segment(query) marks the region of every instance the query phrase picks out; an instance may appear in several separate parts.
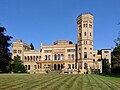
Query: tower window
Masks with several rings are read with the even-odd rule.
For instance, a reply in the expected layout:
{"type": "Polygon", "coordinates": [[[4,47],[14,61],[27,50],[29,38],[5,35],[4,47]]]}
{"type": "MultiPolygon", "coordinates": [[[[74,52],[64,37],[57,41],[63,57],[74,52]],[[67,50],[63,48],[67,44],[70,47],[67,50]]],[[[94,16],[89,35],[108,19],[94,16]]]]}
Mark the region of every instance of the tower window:
{"type": "Polygon", "coordinates": [[[91,37],[91,33],[90,31],[90,35],[91,37]]]}
{"type": "Polygon", "coordinates": [[[85,25],[87,24],[83,24],[84,29],[85,27],[85,25]]]}
{"type": "Polygon", "coordinates": [[[88,25],[86,23],[86,29],[88,25]]]}
{"type": "Polygon", "coordinates": [[[84,58],[87,58],[87,52],[84,52],[84,58]]]}
{"type": "Polygon", "coordinates": [[[84,36],[86,36],[86,32],[84,32],[84,36]]]}
{"type": "Polygon", "coordinates": [[[84,49],[86,50],[88,48],[85,47],[84,49]]]}
{"type": "Polygon", "coordinates": [[[92,28],[92,26],[93,25],[89,24],[89,28],[92,28]]]}
{"type": "Polygon", "coordinates": [[[81,57],[81,53],[79,53],[80,59],[81,57]]]}
{"type": "Polygon", "coordinates": [[[80,38],[81,37],[81,33],[79,33],[80,38]]]}

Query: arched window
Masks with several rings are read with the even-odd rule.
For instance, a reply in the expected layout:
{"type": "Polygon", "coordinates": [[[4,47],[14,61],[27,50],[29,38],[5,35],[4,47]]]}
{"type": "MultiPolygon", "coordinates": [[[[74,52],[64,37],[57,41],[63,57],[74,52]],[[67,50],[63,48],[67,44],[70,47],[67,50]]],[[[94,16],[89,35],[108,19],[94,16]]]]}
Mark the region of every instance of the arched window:
{"type": "Polygon", "coordinates": [[[87,52],[84,52],[84,58],[87,58],[87,52]]]}
{"type": "Polygon", "coordinates": [[[65,55],[61,54],[61,60],[64,60],[64,56],[65,55]]]}
{"type": "Polygon", "coordinates": [[[36,60],[37,62],[39,58],[37,57],[39,56],[36,56],[36,60]]]}
{"type": "Polygon", "coordinates": [[[57,56],[58,55],[54,54],[54,60],[57,60],[57,56]]]}
{"type": "Polygon", "coordinates": [[[35,56],[33,56],[33,61],[35,61],[35,56]]]}
{"type": "Polygon", "coordinates": [[[30,56],[30,60],[32,61],[32,56],[30,56]]]}
{"type": "Polygon", "coordinates": [[[60,54],[58,54],[58,60],[60,60],[60,54]]]}
{"type": "Polygon", "coordinates": [[[47,60],[47,55],[45,55],[45,60],[47,60]]]}
{"type": "Polygon", "coordinates": [[[70,60],[70,54],[68,54],[68,60],[70,60]]]}
{"type": "Polygon", "coordinates": [[[48,60],[50,60],[50,55],[48,55],[48,60]]]}
{"type": "Polygon", "coordinates": [[[74,54],[72,54],[72,60],[74,60],[74,54]]]}
{"type": "Polygon", "coordinates": [[[28,62],[29,60],[29,55],[28,57],[28,62]]]}
{"type": "Polygon", "coordinates": [[[26,60],[26,55],[25,57],[25,62],[26,60]]]}
{"type": "Polygon", "coordinates": [[[86,32],[84,32],[84,36],[86,36],[86,32]]]}

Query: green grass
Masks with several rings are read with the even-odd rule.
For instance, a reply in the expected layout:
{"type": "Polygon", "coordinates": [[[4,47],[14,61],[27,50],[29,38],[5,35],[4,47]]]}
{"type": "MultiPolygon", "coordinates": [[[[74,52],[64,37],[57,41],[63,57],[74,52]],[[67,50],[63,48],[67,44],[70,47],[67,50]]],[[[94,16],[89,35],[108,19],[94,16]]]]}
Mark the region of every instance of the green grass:
{"type": "Polygon", "coordinates": [[[46,74],[1,74],[0,77],[0,90],[120,90],[120,77],[103,76],[101,75],[75,75],[63,74],[58,75],[46,74]]]}

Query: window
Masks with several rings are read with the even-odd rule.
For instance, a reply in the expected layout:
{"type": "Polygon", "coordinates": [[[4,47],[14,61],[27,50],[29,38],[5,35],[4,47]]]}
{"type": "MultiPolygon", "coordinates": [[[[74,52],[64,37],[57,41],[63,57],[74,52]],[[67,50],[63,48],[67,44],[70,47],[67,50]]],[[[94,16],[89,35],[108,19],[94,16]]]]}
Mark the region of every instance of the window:
{"type": "Polygon", "coordinates": [[[36,61],[40,60],[39,59],[37,55],[36,57],[36,61]]]}
{"type": "Polygon", "coordinates": [[[90,41],[90,44],[92,44],[92,41],[90,41]]]}
{"type": "Polygon", "coordinates": [[[72,60],[74,60],[74,54],[72,54],[72,60]]]}
{"type": "Polygon", "coordinates": [[[78,49],[81,50],[81,48],[78,49]]]}
{"type": "Polygon", "coordinates": [[[93,62],[95,62],[95,59],[93,59],[93,62]]]}
{"type": "Polygon", "coordinates": [[[92,54],[92,52],[89,53],[92,54]]]}
{"type": "Polygon", "coordinates": [[[95,57],[95,54],[93,54],[93,57],[95,57]]]}
{"type": "Polygon", "coordinates": [[[86,32],[84,32],[84,36],[86,36],[86,32]]]}
{"type": "Polygon", "coordinates": [[[79,33],[80,38],[81,37],[81,33],[79,33]]]}
{"type": "Polygon", "coordinates": [[[91,33],[90,31],[90,35],[91,37],[91,33]]]}
{"type": "Polygon", "coordinates": [[[84,43],[85,45],[85,40],[84,43]]]}
{"type": "Polygon", "coordinates": [[[79,53],[80,59],[81,57],[81,53],[79,53]]]}
{"type": "Polygon", "coordinates": [[[86,29],[88,25],[86,23],[86,29]]]}
{"type": "Polygon", "coordinates": [[[83,24],[84,29],[85,27],[85,25],[87,24],[83,24]]]}
{"type": "Polygon", "coordinates": [[[28,62],[29,60],[29,55],[28,57],[28,62]]]}
{"type": "Polygon", "coordinates": [[[58,60],[60,60],[60,54],[58,54],[58,60]]]}
{"type": "Polygon", "coordinates": [[[47,55],[45,55],[45,60],[47,60],[47,55]]]}
{"type": "Polygon", "coordinates": [[[40,68],[39,64],[38,66],[38,70],[40,68]]]}
{"type": "Polygon", "coordinates": [[[89,24],[89,28],[92,28],[92,26],[93,25],[89,24]]]}
{"type": "Polygon", "coordinates": [[[30,56],[30,60],[32,61],[32,56],[30,56]]]}
{"type": "Polygon", "coordinates": [[[87,58],[87,52],[84,52],[84,58],[87,58]]]}
{"type": "Polygon", "coordinates": [[[71,64],[68,64],[68,69],[71,69],[71,64]]]}
{"type": "Polygon", "coordinates": [[[84,69],[87,69],[88,67],[87,63],[84,63],[84,69]]]}
{"type": "Polygon", "coordinates": [[[75,49],[67,49],[67,52],[75,52],[75,49]]]}
{"type": "Polygon", "coordinates": [[[83,27],[86,28],[88,27],[88,24],[83,24],[83,27]]]}
{"type": "Polygon", "coordinates": [[[44,50],[44,53],[51,53],[53,51],[51,50],[44,50]]]}
{"type": "Polygon", "coordinates": [[[85,47],[84,49],[86,50],[88,48],[85,47]]]}
{"type": "Polygon", "coordinates": [[[30,70],[30,65],[28,65],[28,70],[30,70]]]}
{"type": "Polygon", "coordinates": [[[89,49],[92,50],[92,48],[89,49]]]}
{"type": "Polygon", "coordinates": [[[17,50],[13,50],[13,53],[17,53],[17,50]]]}
{"type": "Polygon", "coordinates": [[[27,65],[25,65],[25,69],[27,70],[27,65]]]}
{"type": "Polygon", "coordinates": [[[35,70],[36,69],[36,65],[34,65],[35,70]]]}
{"type": "Polygon", "coordinates": [[[109,51],[104,51],[104,53],[109,53],[109,51]]]}
{"type": "Polygon", "coordinates": [[[21,54],[22,52],[22,50],[18,50],[18,53],[21,54]]]}
{"type": "Polygon", "coordinates": [[[72,64],[72,69],[74,69],[74,64],[72,64]]]}
{"type": "Polygon", "coordinates": [[[54,60],[57,60],[57,56],[58,55],[54,54],[54,60]]]}
{"type": "Polygon", "coordinates": [[[50,60],[50,55],[48,55],[48,60],[50,60]]]}
{"type": "Polygon", "coordinates": [[[26,61],[26,57],[25,55],[25,59],[26,61]]]}
{"type": "Polygon", "coordinates": [[[64,60],[64,56],[65,55],[61,54],[61,60],[64,60]]]}
{"type": "Polygon", "coordinates": [[[68,54],[68,60],[70,60],[70,54],[68,54]]]}

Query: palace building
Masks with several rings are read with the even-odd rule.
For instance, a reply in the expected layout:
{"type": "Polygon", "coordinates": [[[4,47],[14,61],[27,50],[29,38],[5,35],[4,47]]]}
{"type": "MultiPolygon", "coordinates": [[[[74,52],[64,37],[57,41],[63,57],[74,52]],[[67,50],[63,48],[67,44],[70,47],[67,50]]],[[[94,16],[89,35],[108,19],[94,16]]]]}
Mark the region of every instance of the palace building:
{"type": "Polygon", "coordinates": [[[81,15],[77,17],[78,36],[78,39],[77,44],[74,44],[70,41],[64,40],[60,40],[55,42],[51,45],[42,45],[42,43],[41,42],[40,50],[31,50],[31,47],[25,43],[21,40],[17,40],[12,43],[12,58],[14,59],[15,56],[19,55],[25,66],[28,72],[33,73],[45,73],[46,70],[61,70],[63,74],[64,73],[74,73],[78,70],[79,70],[81,74],[88,73],[93,73],[96,71],[100,71],[98,72],[102,73],[102,59],[108,59],[110,64],[111,64],[111,51],[110,49],[94,50],[93,49],[93,27],[94,18],[92,14],[81,14],[81,15]]]}

